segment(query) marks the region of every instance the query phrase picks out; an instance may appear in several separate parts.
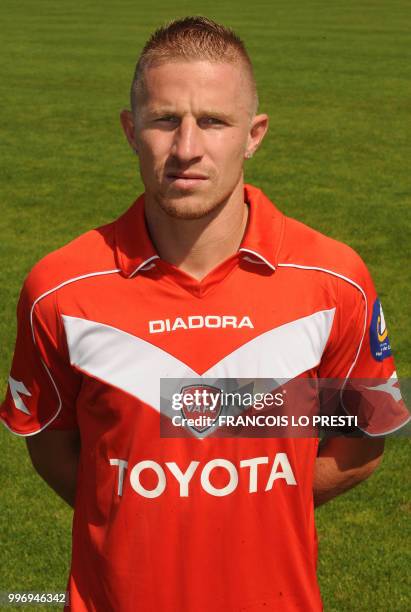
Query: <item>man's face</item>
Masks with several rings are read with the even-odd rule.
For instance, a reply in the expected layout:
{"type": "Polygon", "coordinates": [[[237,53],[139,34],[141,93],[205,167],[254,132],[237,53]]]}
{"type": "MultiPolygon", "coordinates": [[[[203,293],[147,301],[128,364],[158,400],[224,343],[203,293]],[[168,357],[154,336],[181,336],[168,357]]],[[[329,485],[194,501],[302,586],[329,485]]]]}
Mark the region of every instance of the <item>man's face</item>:
{"type": "Polygon", "coordinates": [[[146,189],[147,201],[156,203],[169,215],[179,218],[191,219],[203,217],[228,199],[235,190],[242,187],[244,157],[247,150],[253,151],[264,134],[256,134],[256,120],[251,111],[253,103],[250,87],[241,64],[221,63],[212,63],[208,61],[178,61],[151,67],[146,70],[144,91],[139,94],[135,116],[126,112],[122,112],[122,121],[127,137],[139,156],[141,176],[146,189]]]}

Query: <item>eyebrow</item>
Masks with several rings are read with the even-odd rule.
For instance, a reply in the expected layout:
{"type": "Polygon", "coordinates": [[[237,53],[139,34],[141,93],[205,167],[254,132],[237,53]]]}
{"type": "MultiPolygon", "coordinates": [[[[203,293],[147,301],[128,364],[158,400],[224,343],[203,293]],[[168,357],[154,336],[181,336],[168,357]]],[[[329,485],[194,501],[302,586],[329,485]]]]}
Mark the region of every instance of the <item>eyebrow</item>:
{"type": "MultiPolygon", "coordinates": [[[[165,106],[161,107],[146,108],[146,114],[150,117],[173,116],[182,116],[176,109],[172,107],[165,106]]],[[[205,109],[200,111],[199,117],[213,117],[229,122],[234,122],[234,117],[227,113],[220,110],[212,109],[205,109]]]]}

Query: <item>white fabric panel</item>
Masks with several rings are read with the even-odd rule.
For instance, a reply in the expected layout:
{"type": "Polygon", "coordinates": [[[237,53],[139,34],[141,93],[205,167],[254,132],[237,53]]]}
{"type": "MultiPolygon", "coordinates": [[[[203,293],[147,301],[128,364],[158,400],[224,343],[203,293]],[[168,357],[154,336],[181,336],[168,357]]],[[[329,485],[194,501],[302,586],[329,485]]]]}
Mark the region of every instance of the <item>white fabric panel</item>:
{"type": "Polygon", "coordinates": [[[335,308],[315,313],[268,331],[246,343],[225,357],[202,374],[194,371],[189,366],[165,351],[142,339],[108,325],[71,316],[63,315],[71,363],[83,371],[140,399],[158,410],[160,405],[160,378],[242,378],[293,378],[315,366],[319,363],[331,330],[335,308]]]}
{"type": "Polygon", "coordinates": [[[138,398],[159,410],[160,386],[160,378],[182,378],[199,376],[185,364],[168,353],[157,347],[141,339],[116,328],[103,324],[79,318],[63,315],[64,325],[66,332],[71,364],[92,375],[138,398]]]}
{"type": "Polygon", "coordinates": [[[230,378],[284,378],[291,379],[311,368],[315,367],[320,361],[331,330],[335,312],[335,308],[321,311],[270,330],[264,333],[238,348],[204,373],[203,377],[230,378]]]}

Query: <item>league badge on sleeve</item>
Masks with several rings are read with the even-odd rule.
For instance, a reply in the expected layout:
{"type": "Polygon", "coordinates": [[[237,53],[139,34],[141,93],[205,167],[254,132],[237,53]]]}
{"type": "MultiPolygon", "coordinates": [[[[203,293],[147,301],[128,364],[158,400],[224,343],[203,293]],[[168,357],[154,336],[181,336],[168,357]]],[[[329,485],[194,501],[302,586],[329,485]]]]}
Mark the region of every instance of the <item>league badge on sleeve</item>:
{"type": "Polygon", "coordinates": [[[370,328],[370,344],[372,356],[379,362],[392,355],[391,348],[388,336],[388,333],[380,300],[377,298],[373,306],[370,328]]]}

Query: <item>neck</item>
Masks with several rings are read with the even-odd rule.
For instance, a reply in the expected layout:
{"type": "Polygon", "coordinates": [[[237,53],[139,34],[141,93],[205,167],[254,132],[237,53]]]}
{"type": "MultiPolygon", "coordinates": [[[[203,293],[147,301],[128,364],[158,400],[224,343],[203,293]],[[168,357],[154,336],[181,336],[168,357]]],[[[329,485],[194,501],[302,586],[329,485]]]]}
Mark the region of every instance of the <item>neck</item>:
{"type": "Polygon", "coordinates": [[[198,280],[204,278],[213,268],[238,251],[245,231],[248,215],[248,206],[244,203],[243,194],[243,184],[240,189],[236,189],[227,200],[207,215],[199,219],[188,220],[172,217],[163,210],[150,196],[146,194],[145,205],[145,212],[149,233],[158,253],[162,259],[177,267],[198,280]]]}

